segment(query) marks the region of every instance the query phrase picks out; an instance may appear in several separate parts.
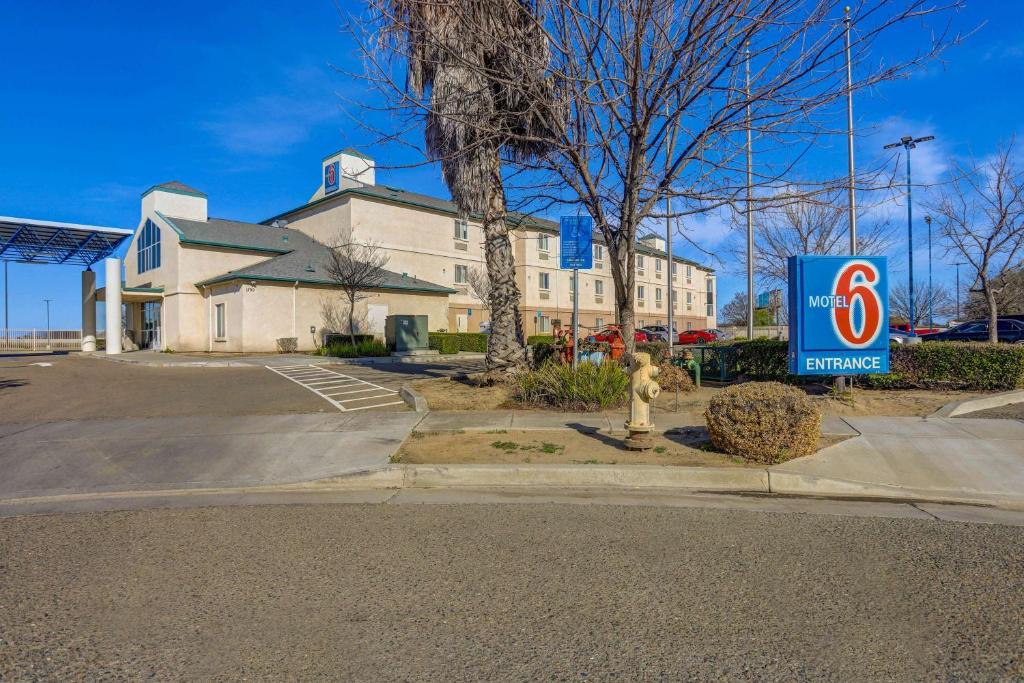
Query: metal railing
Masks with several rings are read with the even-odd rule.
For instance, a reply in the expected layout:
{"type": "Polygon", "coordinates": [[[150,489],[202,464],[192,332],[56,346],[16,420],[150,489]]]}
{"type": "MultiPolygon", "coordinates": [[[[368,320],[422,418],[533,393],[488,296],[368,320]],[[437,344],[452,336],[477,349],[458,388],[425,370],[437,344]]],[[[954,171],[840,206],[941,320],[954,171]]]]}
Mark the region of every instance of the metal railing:
{"type": "Polygon", "coordinates": [[[49,330],[36,328],[32,329],[10,329],[0,328],[0,351],[80,351],[82,346],[82,330],[49,330]]]}

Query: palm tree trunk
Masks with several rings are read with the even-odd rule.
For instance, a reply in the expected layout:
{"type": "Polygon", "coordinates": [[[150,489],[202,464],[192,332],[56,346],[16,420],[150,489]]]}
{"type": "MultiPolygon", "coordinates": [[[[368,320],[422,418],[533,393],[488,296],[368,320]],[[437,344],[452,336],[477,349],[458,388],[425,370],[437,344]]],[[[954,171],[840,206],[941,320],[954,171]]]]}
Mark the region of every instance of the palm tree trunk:
{"type": "Polygon", "coordinates": [[[506,206],[499,157],[496,149],[491,160],[486,208],[483,218],[484,247],[488,278],[490,282],[491,329],[488,341],[486,364],[488,370],[509,370],[526,365],[526,351],[523,338],[523,329],[520,308],[520,293],[516,280],[514,258],[506,221],[506,206]]]}

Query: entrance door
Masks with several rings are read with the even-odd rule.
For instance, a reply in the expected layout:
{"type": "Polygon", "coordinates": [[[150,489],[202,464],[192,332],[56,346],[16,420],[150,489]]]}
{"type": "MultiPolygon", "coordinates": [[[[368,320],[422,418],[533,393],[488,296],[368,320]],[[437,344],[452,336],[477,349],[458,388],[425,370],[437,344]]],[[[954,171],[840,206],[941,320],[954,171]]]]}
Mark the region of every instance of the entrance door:
{"type": "Polygon", "coordinates": [[[457,332],[463,333],[468,331],[468,316],[465,314],[456,314],[456,320],[457,332]]]}
{"type": "Polygon", "coordinates": [[[142,318],[140,348],[160,350],[161,346],[161,302],[146,302],[142,304],[142,318]]]}

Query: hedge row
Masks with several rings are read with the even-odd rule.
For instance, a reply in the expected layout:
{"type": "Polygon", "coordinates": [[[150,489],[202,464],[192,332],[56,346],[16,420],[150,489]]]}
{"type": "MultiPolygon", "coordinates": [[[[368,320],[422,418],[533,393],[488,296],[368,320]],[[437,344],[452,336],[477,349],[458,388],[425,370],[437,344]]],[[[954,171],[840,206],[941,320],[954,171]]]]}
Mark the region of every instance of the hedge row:
{"type": "Polygon", "coordinates": [[[867,375],[866,385],[877,388],[928,388],[966,390],[1011,390],[1024,387],[1024,346],[1019,345],[966,342],[924,342],[914,345],[893,345],[890,357],[890,375],[867,375]]]}
{"type": "Polygon", "coordinates": [[[461,351],[470,352],[486,353],[488,335],[483,333],[443,333],[431,332],[428,340],[429,348],[438,351],[442,354],[453,354],[461,351]]]}

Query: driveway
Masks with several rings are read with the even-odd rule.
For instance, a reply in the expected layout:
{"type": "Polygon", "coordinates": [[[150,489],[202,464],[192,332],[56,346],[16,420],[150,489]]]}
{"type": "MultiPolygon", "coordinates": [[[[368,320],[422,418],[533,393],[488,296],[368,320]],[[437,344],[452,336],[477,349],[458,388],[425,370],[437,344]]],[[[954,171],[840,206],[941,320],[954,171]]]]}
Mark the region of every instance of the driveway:
{"type": "Polygon", "coordinates": [[[384,467],[420,416],[413,412],[343,414],[334,412],[324,415],[288,415],[236,417],[174,417],[0,425],[0,499],[9,499],[129,490],[142,491],[189,488],[239,487],[294,483],[384,467]]]}

